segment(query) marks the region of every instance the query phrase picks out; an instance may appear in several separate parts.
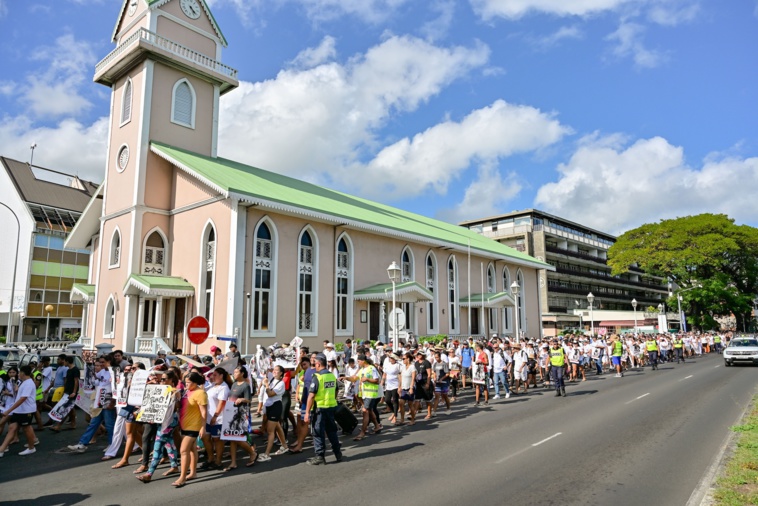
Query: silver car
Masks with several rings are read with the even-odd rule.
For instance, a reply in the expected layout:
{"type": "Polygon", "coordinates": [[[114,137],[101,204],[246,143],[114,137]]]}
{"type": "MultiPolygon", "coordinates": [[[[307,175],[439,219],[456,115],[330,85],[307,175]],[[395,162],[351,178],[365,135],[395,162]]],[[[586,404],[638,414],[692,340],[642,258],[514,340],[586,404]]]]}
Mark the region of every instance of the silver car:
{"type": "Polygon", "coordinates": [[[736,363],[744,363],[758,365],[758,339],[754,336],[747,336],[743,337],[737,337],[733,338],[723,352],[724,361],[726,366],[731,366],[736,363]]]}

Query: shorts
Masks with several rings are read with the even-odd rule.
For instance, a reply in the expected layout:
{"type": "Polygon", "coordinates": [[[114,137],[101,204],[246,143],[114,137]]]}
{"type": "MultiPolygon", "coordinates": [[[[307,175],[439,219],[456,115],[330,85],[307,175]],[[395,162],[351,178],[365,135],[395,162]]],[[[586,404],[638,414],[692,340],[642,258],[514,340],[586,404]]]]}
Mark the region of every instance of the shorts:
{"type": "Polygon", "coordinates": [[[119,410],[118,415],[126,419],[126,423],[133,423],[135,420],[135,415],[136,407],[127,405],[119,410]]]}
{"type": "Polygon", "coordinates": [[[616,366],[622,365],[621,364],[621,357],[616,356],[612,356],[612,364],[616,366]]]}
{"type": "Polygon", "coordinates": [[[365,409],[369,411],[375,410],[378,405],[379,401],[379,398],[365,398],[361,399],[363,400],[364,409],[365,409]]]}
{"type": "Polygon", "coordinates": [[[221,434],[222,425],[220,424],[213,425],[206,423],[206,433],[212,437],[215,438],[220,438],[221,434]]]}
{"type": "Polygon", "coordinates": [[[281,401],[277,401],[273,404],[265,407],[265,412],[268,421],[275,422],[279,422],[282,420],[283,410],[283,405],[281,401]]]}
{"type": "Polygon", "coordinates": [[[430,385],[430,387],[427,391],[426,383],[421,382],[417,382],[415,386],[415,390],[414,392],[416,401],[424,400],[428,401],[432,400],[434,396],[433,394],[434,390],[433,385],[430,385]]]}
{"type": "Polygon", "coordinates": [[[465,377],[471,377],[471,367],[462,367],[462,375],[465,377]]]}
{"type": "Polygon", "coordinates": [[[435,386],[434,392],[437,393],[443,394],[447,394],[449,390],[449,385],[446,383],[437,383],[435,386]]]}
{"type": "Polygon", "coordinates": [[[414,401],[414,394],[410,393],[410,390],[403,389],[401,392],[400,399],[404,400],[405,401],[414,401]]]}
{"type": "Polygon", "coordinates": [[[181,430],[180,431],[181,435],[185,437],[191,437],[195,438],[199,437],[199,431],[181,430]]]}
{"type": "Polygon", "coordinates": [[[33,421],[34,413],[28,413],[22,414],[14,413],[10,415],[9,420],[10,424],[17,423],[20,427],[30,426],[33,421]]]}
{"type": "Polygon", "coordinates": [[[527,381],[528,374],[527,372],[527,368],[522,369],[524,370],[518,371],[514,371],[514,376],[515,380],[526,381],[527,381]]]}

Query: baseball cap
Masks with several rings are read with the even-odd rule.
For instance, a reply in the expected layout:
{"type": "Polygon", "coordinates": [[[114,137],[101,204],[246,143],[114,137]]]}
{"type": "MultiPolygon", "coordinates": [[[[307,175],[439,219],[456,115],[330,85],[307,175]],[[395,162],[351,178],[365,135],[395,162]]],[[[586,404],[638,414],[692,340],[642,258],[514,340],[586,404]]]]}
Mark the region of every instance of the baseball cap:
{"type": "Polygon", "coordinates": [[[210,349],[211,353],[217,352],[215,351],[220,350],[220,348],[218,348],[218,347],[214,345],[213,347],[212,345],[210,349]]]}

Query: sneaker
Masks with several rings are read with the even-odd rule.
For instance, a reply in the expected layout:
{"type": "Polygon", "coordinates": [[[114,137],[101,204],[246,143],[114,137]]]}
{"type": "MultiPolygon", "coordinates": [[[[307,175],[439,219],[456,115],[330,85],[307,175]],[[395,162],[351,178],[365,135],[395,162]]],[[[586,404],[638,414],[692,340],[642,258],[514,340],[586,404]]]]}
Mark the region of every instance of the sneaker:
{"type": "Polygon", "coordinates": [[[308,465],[321,465],[326,463],[324,457],[320,456],[316,456],[306,461],[308,465]]]}
{"type": "Polygon", "coordinates": [[[505,396],[506,399],[510,398],[511,394],[510,392],[507,392],[505,396]]]}
{"type": "Polygon", "coordinates": [[[39,439],[35,439],[34,444],[35,447],[36,445],[40,444],[40,440],[39,439]]]}
{"type": "Polygon", "coordinates": [[[69,445],[67,448],[72,452],[79,453],[83,453],[85,452],[87,448],[85,445],[81,444],[78,444],[74,445],[69,445]]]}
{"type": "Polygon", "coordinates": [[[7,453],[7,449],[6,451],[0,452],[0,458],[4,457],[4,454],[7,453]]]}
{"type": "Polygon", "coordinates": [[[498,394],[494,396],[493,399],[499,399],[502,397],[498,394]]]}
{"type": "Polygon", "coordinates": [[[271,460],[271,456],[266,454],[260,454],[258,457],[257,461],[260,462],[266,462],[271,460]]]}
{"type": "Polygon", "coordinates": [[[36,449],[35,448],[31,448],[31,449],[28,448],[23,451],[19,452],[20,457],[21,456],[25,456],[30,455],[36,453],[36,449]]]}

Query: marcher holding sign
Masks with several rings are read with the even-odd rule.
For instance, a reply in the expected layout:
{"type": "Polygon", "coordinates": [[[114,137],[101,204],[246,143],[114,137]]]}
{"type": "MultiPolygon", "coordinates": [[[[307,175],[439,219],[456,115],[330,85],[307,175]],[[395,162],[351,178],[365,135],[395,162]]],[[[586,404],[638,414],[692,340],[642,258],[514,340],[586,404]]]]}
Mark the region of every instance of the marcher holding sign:
{"type": "MultiPolygon", "coordinates": [[[[144,392],[143,401],[141,406],[135,417],[138,422],[154,424],[163,424],[172,404],[173,399],[171,387],[162,382],[158,384],[147,385],[144,392]]],[[[165,372],[162,377],[165,377],[165,372]]]]}
{"type": "MultiPolygon", "coordinates": [[[[151,398],[150,405],[154,404],[152,399],[156,399],[159,406],[165,406],[164,419],[154,442],[152,456],[150,463],[145,474],[136,477],[144,483],[149,483],[160,461],[164,448],[169,459],[171,468],[162,475],[167,476],[179,473],[178,451],[174,443],[173,434],[174,430],[178,424],[178,416],[175,408],[181,394],[177,387],[179,378],[170,370],[162,373],[160,379],[160,385],[151,385],[146,388],[145,397],[145,404],[151,398]]],[[[153,419],[160,418],[156,414],[153,419]]]]}
{"type": "Polygon", "coordinates": [[[196,470],[198,457],[197,450],[197,440],[198,436],[202,437],[205,433],[205,424],[208,400],[207,395],[203,388],[205,381],[204,376],[197,372],[192,372],[188,375],[186,385],[188,390],[183,395],[180,416],[180,422],[182,438],[180,453],[181,453],[181,476],[171,484],[175,487],[183,487],[188,479],[196,478],[196,470]]]}
{"type": "Polygon", "coordinates": [[[74,403],[79,392],[80,384],[80,370],[75,364],[75,360],[73,355],[67,355],[65,359],[65,364],[68,368],[64,384],[64,396],[49,414],[50,418],[58,423],[49,429],[55,432],[60,432],[63,421],[68,415],[71,429],[76,428],[76,413],[74,409],[74,403]],[[56,407],[61,408],[56,411],[56,407]]]}
{"type": "Polygon", "coordinates": [[[138,407],[142,405],[145,390],[150,374],[149,372],[143,369],[137,369],[135,373],[133,374],[127,400],[128,405],[138,407]]]}
{"type": "Polygon", "coordinates": [[[228,372],[221,367],[217,367],[210,374],[209,379],[213,386],[207,389],[208,401],[208,408],[206,421],[208,430],[203,440],[206,451],[207,457],[206,461],[201,469],[210,469],[220,467],[223,450],[225,444],[221,439],[221,434],[224,416],[224,408],[229,396],[232,381],[228,372]]]}
{"type": "Polygon", "coordinates": [[[246,441],[251,429],[251,410],[252,392],[248,377],[248,372],[244,366],[238,366],[234,371],[234,382],[231,388],[229,401],[225,405],[221,439],[230,441],[231,462],[223,471],[231,471],[237,467],[236,459],[237,447],[241,448],[249,454],[250,459],[245,467],[252,467],[256,462],[257,454],[254,448],[246,441]]]}

